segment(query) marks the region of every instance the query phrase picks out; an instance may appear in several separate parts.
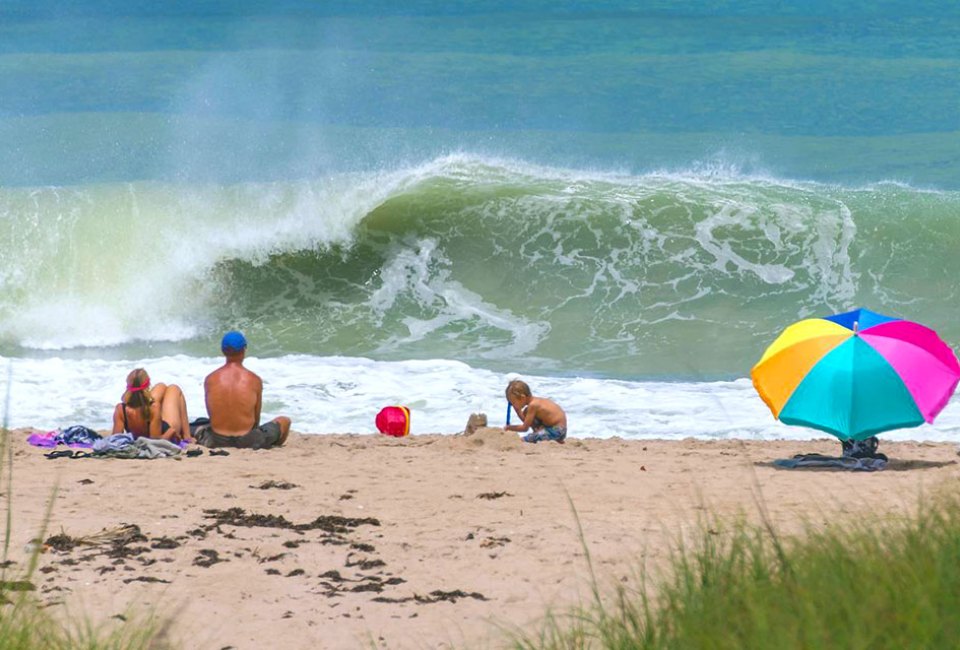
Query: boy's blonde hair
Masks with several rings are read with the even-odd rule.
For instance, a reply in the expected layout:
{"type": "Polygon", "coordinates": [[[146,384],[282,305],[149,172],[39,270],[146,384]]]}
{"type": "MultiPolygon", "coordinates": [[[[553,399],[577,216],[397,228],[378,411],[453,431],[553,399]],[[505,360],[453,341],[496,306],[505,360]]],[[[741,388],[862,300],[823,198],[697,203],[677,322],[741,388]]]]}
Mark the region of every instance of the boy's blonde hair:
{"type": "Polygon", "coordinates": [[[505,392],[507,399],[509,400],[511,396],[520,397],[532,397],[531,389],[524,381],[518,380],[511,380],[508,385],[505,392]]]}

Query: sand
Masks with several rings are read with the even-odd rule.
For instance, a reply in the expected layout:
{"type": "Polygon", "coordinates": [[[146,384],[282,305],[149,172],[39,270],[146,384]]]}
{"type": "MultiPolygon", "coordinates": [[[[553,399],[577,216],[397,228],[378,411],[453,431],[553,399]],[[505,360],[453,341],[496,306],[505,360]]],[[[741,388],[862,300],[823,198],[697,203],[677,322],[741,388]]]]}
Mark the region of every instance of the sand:
{"type": "Polygon", "coordinates": [[[781,533],[790,534],[845,518],[900,517],[960,474],[955,444],[882,442],[891,465],[877,473],[776,469],[769,461],[801,452],[839,453],[838,441],[635,441],[590,439],[532,445],[496,429],[481,429],[473,435],[423,435],[400,439],[374,435],[293,435],[285,448],[265,451],[229,450],[230,455],[148,460],[44,458],[45,450],[26,445],[27,429],[12,432],[13,478],[9,577],[25,567],[30,539],[48,540],[33,579],[38,600],[57,616],[84,616],[96,624],[126,625],[150,610],[169,621],[169,639],[184,648],[501,648],[518,628],[534,633],[548,610],[559,614],[591,599],[591,571],[583,547],[587,547],[599,590],[610,594],[616,585],[639,590],[643,574],[656,575],[680,537],[693,535],[701,524],[722,527],[742,515],[756,521],[762,509],[781,533]]]}

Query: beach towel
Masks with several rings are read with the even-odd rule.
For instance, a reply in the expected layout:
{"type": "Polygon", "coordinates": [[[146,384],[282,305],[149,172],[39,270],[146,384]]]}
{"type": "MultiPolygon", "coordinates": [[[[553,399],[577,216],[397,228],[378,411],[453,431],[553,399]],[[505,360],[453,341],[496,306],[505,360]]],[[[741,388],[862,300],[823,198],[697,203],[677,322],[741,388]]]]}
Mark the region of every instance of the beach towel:
{"type": "Polygon", "coordinates": [[[774,460],[774,465],[781,468],[788,469],[815,468],[832,468],[855,471],[878,471],[885,468],[887,460],[876,458],[835,457],[818,454],[799,454],[789,459],[780,459],[774,460]]]}
{"type": "Polygon", "coordinates": [[[874,436],[861,440],[842,440],[842,455],[838,457],[814,453],[810,454],[798,454],[788,459],[778,459],[773,462],[775,466],[786,469],[811,468],[832,468],[855,471],[879,471],[886,467],[888,460],[887,456],[877,451],[879,443],[878,438],[874,436]]]}
{"type": "Polygon", "coordinates": [[[59,443],[55,437],[56,431],[49,431],[45,433],[35,433],[28,436],[27,441],[29,445],[40,447],[49,448],[56,447],[59,443]]]}

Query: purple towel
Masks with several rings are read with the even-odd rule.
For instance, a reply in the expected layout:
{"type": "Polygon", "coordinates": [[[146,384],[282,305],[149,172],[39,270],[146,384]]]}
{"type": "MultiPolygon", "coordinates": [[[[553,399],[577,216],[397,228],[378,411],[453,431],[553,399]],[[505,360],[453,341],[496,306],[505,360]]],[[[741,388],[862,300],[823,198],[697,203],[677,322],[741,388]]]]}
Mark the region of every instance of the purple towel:
{"type": "Polygon", "coordinates": [[[27,441],[32,446],[51,448],[61,445],[65,445],[71,448],[92,448],[95,440],[102,437],[95,432],[79,425],[63,430],[53,430],[41,434],[35,433],[28,436],[27,441]]]}
{"type": "Polygon", "coordinates": [[[46,447],[44,448],[56,447],[58,443],[55,437],[57,431],[51,431],[40,434],[35,433],[30,435],[27,439],[27,442],[31,445],[39,447],[46,447]]]}

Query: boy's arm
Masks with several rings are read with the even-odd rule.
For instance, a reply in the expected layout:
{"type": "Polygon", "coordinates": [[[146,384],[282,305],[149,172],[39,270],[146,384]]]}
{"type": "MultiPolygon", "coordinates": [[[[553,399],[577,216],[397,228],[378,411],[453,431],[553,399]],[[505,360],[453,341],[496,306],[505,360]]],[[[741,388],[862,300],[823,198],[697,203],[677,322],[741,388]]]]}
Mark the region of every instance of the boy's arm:
{"type": "Polygon", "coordinates": [[[506,431],[524,432],[531,428],[536,417],[537,409],[532,402],[524,409],[523,423],[516,425],[509,425],[504,427],[505,432],[506,431]]]}

